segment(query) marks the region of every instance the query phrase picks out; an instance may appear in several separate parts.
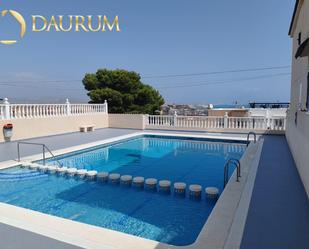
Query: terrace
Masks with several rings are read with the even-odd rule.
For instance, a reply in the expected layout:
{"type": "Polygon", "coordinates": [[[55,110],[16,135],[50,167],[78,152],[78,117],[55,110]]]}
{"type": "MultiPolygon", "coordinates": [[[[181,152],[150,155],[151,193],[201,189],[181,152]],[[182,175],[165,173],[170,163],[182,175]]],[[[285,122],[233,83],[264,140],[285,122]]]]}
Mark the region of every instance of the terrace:
{"type": "MultiPolygon", "coordinates": [[[[208,139],[225,139],[246,141],[248,132],[255,132],[258,136],[259,141],[256,145],[252,141],[247,150],[251,153],[242,159],[242,178],[238,184],[235,180],[235,174],[218,201],[201,234],[198,242],[194,244],[195,248],[307,248],[309,227],[309,208],[308,199],[285,138],[286,118],[236,117],[212,117],[162,116],[131,114],[108,114],[108,103],[96,105],[88,104],[72,104],[68,101],[64,104],[33,104],[21,105],[11,104],[6,100],[4,104],[0,105],[0,126],[9,123],[13,123],[13,135],[10,142],[5,142],[6,138],[0,137],[0,168],[6,168],[17,164],[17,141],[24,141],[36,143],[43,143],[57,155],[107,142],[140,134],[153,134],[207,138],[208,139]],[[83,133],[78,130],[85,126],[93,126],[95,131],[83,133]],[[217,217],[221,218],[221,223],[216,222],[217,217]]],[[[6,238],[22,236],[23,240],[13,242],[7,239],[2,242],[9,247],[20,248],[38,248],[39,243],[43,243],[53,248],[105,248],[112,245],[116,248],[165,248],[165,244],[140,241],[141,239],[130,238],[131,242],[124,247],[120,243],[112,242],[107,239],[108,243],[100,244],[94,234],[86,239],[76,230],[71,227],[72,223],[63,223],[63,229],[69,227],[76,232],[75,236],[80,238],[74,238],[72,233],[67,234],[59,228],[53,231],[52,226],[47,225],[43,228],[39,221],[41,216],[35,213],[24,213],[19,209],[14,210],[13,214],[9,214],[13,207],[1,205],[0,228],[6,238]],[[31,225],[20,221],[20,217],[33,220],[31,225]]],[[[21,153],[22,160],[34,160],[42,157],[41,148],[30,146],[23,146],[21,153]]],[[[87,231],[97,231],[99,235],[106,236],[107,234],[88,227],[81,227],[87,231]]],[[[51,218],[44,216],[47,221],[54,222],[51,218]]]]}

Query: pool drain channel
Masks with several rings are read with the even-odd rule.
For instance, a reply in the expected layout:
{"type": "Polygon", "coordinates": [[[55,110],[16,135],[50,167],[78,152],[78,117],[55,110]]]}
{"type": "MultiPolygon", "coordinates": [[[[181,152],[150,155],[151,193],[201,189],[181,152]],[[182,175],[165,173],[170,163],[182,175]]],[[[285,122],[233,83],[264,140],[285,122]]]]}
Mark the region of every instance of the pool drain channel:
{"type": "MultiPolygon", "coordinates": [[[[170,194],[172,189],[171,187],[172,185],[171,181],[167,180],[161,180],[159,181],[155,178],[145,178],[141,176],[132,177],[131,175],[121,175],[117,173],[100,172],[100,173],[94,170],[89,171],[84,169],[71,168],[65,167],[47,166],[34,163],[25,163],[20,166],[23,168],[28,168],[32,170],[37,170],[43,173],[56,174],[62,176],[74,177],[78,179],[86,179],[91,181],[95,181],[105,183],[109,183],[115,185],[120,185],[126,187],[131,187],[143,189],[147,191],[157,192],[166,194],[170,194]]],[[[202,186],[197,184],[192,184],[188,186],[189,194],[190,199],[200,200],[202,195],[202,186]]],[[[186,197],[187,184],[183,182],[175,182],[173,185],[173,191],[175,196],[186,197]]],[[[205,198],[210,199],[216,200],[219,196],[219,189],[215,187],[205,187],[205,198]]]]}

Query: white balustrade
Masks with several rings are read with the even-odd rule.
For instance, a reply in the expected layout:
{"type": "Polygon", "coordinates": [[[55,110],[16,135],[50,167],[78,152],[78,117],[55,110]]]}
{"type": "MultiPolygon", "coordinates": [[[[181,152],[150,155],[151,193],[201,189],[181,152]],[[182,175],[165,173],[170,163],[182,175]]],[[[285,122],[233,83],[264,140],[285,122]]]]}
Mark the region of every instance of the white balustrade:
{"type": "Polygon", "coordinates": [[[275,118],[253,117],[231,117],[223,116],[219,117],[207,116],[181,116],[173,115],[169,116],[157,115],[147,115],[146,122],[146,128],[184,128],[191,129],[228,130],[261,130],[284,131],[286,128],[286,118],[284,117],[275,118]]]}
{"type": "Polygon", "coordinates": [[[70,104],[68,99],[65,104],[10,104],[6,98],[3,104],[0,104],[0,119],[14,119],[31,118],[54,117],[73,115],[78,115],[95,114],[99,113],[106,114],[108,113],[108,109],[107,102],[103,104],[70,104]]]}

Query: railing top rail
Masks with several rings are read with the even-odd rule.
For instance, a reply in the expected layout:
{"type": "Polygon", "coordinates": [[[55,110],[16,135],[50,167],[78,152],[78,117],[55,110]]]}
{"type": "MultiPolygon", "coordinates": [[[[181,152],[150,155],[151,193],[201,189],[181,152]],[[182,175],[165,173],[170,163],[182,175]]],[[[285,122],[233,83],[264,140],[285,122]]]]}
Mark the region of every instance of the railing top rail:
{"type": "MultiPolygon", "coordinates": [[[[47,106],[51,106],[51,105],[55,106],[56,105],[65,106],[68,104],[63,104],[59,103],[51,104],[43,103],[45,104],[38,104],[34,103],[32,104],[26,103],[28,104],[10,104],[10,106],[22,106],[29,105],[33,106],[34,105],[47,106]]],[[[91,104],[83,103],[77,104],[79,103],[73,104],[75,103],[69,105],[81,105],[96,106],[103,106],[106,104],[91,104]]],[[[5,106],[4,104],[0,104],[0,106],[5,106]]]]}
{"type": "Polygon", "coordinates": [[[192,116],[176,115],[178,116],[172,115],[147,115],[150,117],[170,117],[185,118],[221,118],[224,116],[192,116]]]}
{"type": "Polygon", "coordinates": [[[45,154],[44,149],[46,149],[51,155],[54,160],[58,163],[60,167],[63,167],[63,164],[58,160],[56,158],[52,151],[44,144],[43,143],[39,143],[29,142],[19,141],[18,143],[17,141],[18,153],[18,160],[20,163],[20,150],[19,148],[20,144],[33,145],[42,146],[44,148],[43,151],[43,160],[45,160],[45,154]]]}
{"type": "MultiPolygon", "coordinates": [[[[148,115],[146,116],[153,117],[171,117],[188,118],[222,118],[225,116],[194,116],[176,115],[148,115]]],[[[226,118],[231,119],[264,119],[268,117],[259,116],[257,117],[254,116],[246,117],[231,117],[229,116],[226,118]]],[[[275,116],[273,117],[268,118],[271,119],[282,119],[287,118],[284,116],[279,116],[281,117],[275,116]]]]}
{"type": "Polygon", "coordinates": [[[224,116],[188,116],[180,115],[176,117],[187,118],[221,118],[224,116]]]}
{"type": "Polygon", "coordinates": [[[91,105],[104,106],[105,104],[104,103],[100,104],[94,104],[80,103],[73,103],[70,105],[91,105]]]}
{"type": "Polygon", "coordinates": [[[47,146],[45,144],[41,143],[28,142],[18,141],[17,144],[25,144],[34,145],[43,146],[47,146]]]}
{"type": "Polygon", "coordinates": [[[259,117],[255,117],[251,116],[252,117],[227,117],[230,119],[264,119],[267,117],[261,117],[263,116],[259,117]]]}

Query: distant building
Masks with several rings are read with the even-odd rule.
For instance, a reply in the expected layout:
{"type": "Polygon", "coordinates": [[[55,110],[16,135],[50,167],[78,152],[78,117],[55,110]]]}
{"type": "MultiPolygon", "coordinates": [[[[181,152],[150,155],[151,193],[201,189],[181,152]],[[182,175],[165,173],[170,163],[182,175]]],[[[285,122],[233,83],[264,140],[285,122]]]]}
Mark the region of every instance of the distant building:
{"type": "Polygon", "coordinates": [[[173,104],[171,105],[164,105],[161,107],[163,115],[174,115],[176,111],[176,114],[182,116],[207,116],[208,114],[208,109],[206,106],[200,105],[195,105],[177,104],[173,104]]]}
{"type": "Polygon", "coordinates": [[[285,103],[275,102],[276,103],[268,102],[250,102],[249,105],[250,106],[249,111],[249,116],[252,117],[256,117],[277,118],[281,118],[286,117],[288,108],[289,107],[289,103],[285,103]]]}
{"type": "Polygon", "coordinates": [[[300,175],[304,184],[308,197],[309,195],[309,111],[308,113],[309,107],[309,0],[297,0],[296,3],[292,20],[290,27],[289,34],[293,41],[292,67],[291,100],[290,109],[288,114],[287,129],[286,136],[300,175]]]}
{"type": "Polygon", "coordinates": [[[247,108],[243,107],[239,108],[238,107],[232,108],[214,108],[213,104],[205,105],[166,105],[162,106],[162,110],[161,115],[173,115],[176,113],[180,116],[210,116],[221,117],[227,114],[230,117],[251,117],[262,118],[260,117],[267,118],[279,118],[286,117],[288,102],[283,105],[280,103],[272,104],[274,103],[264,103],[261,105],[256,104],[256,105],[252,105],[256,108],[247,108]]]}
{"type": "Polygon", "coordinates": [[[225,115],[226,114],[230,117],[248,117],[248,109],[243,108],[237,109],[239,108],[215,108],[213,109],[209,109],[208,112],[208,116],[221,116],[221,117],[225,115]]]}

